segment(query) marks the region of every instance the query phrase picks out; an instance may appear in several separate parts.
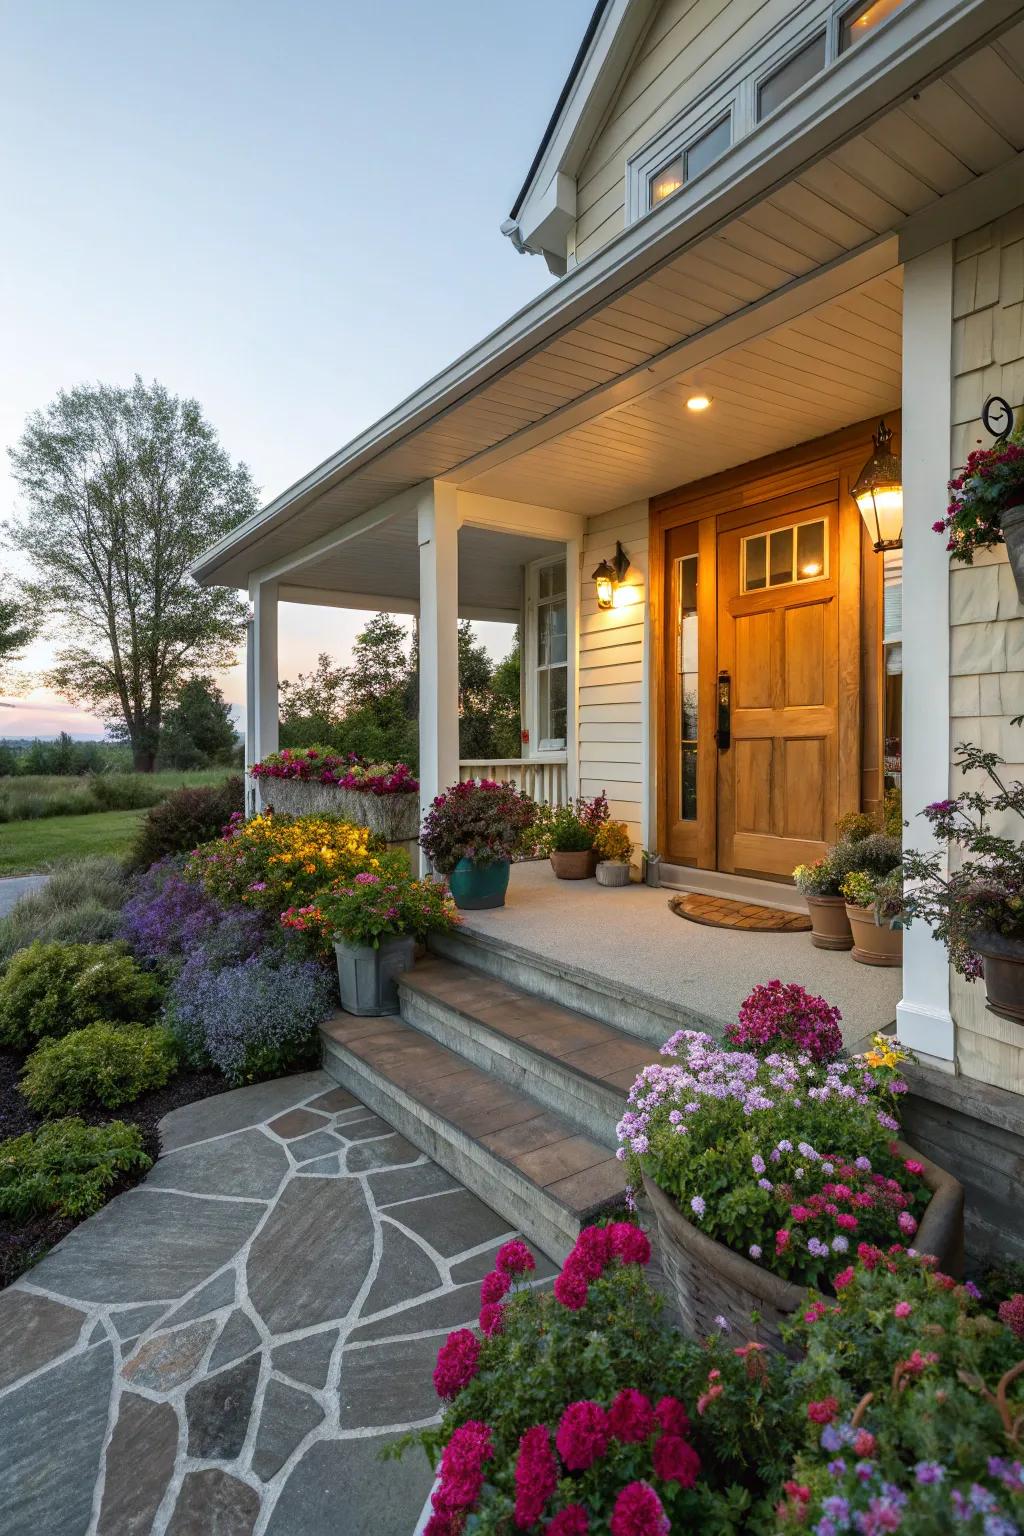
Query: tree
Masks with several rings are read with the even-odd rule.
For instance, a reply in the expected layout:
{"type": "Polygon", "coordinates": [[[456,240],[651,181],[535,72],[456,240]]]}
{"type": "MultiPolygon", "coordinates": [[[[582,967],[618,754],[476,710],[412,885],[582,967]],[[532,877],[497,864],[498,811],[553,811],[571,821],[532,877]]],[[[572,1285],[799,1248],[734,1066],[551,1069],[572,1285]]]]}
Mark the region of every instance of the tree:
{"type": "Polygon", "coordinates": [[[6,681],[8,664],[19,659],[22,651],[34,638],[39,628],[38,620],[26,601],[7,584],[0,584],[0,683],[6,681]]]}
{"type": "Polygon", "coordinates": [[[190,675],[230,666],[245,623],[245,604],[238,594],[225,588],[200,588],[188,574],[190,564],[206,547],[257,510],[256,491],[246,466],[232,463],[194,400],[177,398],[157,383],[147,386],[138,376],[130,388],[86,384],[60,394],[44,411],[32,413],[11,456],[14,477],[28,500],[24,515],[4,525],[9,543],[28,557],[35,573],[25,592],[40,611],[60,621],[63,644],[46,679],[72,702],[81,702],[110,723],[114,733],[129,742],[136,770],[153,770],[164,714],[190,675]]]}
{"type": "Polygon", "coordinates": [[[160,765],[180,769],[232,763],[239,738],[231,717],[230,707],[221,690],[208,675],[190,678],[183,686],[174,705],[165,717],[159,748],[160,765]]]}
{"type": "Polygon", "coordinates": [[[335,745],[335,736],[345,714],[346,668],[335,665],[327,653],[319,653],[315,670],[306,674],[300,673],[295,681],[281,680],[279,687],[279,728],[281,745],[291,747],[305,747],[319,745],[335,745]]]}

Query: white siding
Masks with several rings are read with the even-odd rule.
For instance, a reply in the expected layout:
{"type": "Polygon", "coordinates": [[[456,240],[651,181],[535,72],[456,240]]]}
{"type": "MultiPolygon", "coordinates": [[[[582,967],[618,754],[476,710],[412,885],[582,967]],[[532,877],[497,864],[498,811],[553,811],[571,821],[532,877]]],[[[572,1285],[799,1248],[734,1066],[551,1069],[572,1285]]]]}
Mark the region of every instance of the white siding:
{"type": "Polygon", "coordinates": [[[645,631],[648,548],[648,503],[645,499],[588,519],[583,546],[579,660],[579,765],[581,794],[591,797],[603,791],[608,795],[612,816],[627,823],[638,857],[644,838],[647,799],[645,737],[645,631]],[[598,608],[591,573],[602,560],[611,557],[619,539],[631,561],[619,606],[605,612],[598,608]]]}
{"type": "MultiPolygon", "coordinates": [[[[978,440],[990,441],[980,422],[981,405],[991,393],[1007,397],[1021,421],[1024,398],[1024,209],[1020,209],[956,242],[955,250],[953,350],[953,408],[952,461],[959,467],[978,440]]],[[[1024,711],[1024,615],[1003,548],[977,556],[973,567],[951,567],[951,743],[971,741],[1006,758],[1010,778],[1024,779],[1024,731],[1009,722],[1024,711]]],[[[1024,1051],[1020,1029],[986,1012],[983,984],[969,984],[954,975],[952,995],[960,1068],[968,1076],[1024,1093],[1024,1051]]],[[[965,787],[958,774],[952,791],[965,787]]]]}

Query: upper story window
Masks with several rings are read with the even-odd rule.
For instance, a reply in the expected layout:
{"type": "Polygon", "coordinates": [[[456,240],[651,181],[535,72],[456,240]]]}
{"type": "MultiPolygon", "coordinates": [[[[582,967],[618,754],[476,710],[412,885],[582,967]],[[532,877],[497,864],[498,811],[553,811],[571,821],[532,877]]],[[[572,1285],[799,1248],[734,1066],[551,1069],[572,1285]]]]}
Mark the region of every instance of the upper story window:
{"type": "Polygon", "coordinates": [[[862,3],[843,13],[840,19],[839,38],[839,51],[844,52],[868,36],[901,7],[905,0],[872,0],[872,3],[862,3]]]}
{"type": "Polygon", "coordinates": [[[762,119],[775,110],[825,68],[827,35],[823,29],[819,34],[806,43],[768,73],[757,86],[757,119],[762,119]]]}
{"type": "Polygon", "coordinates": [[[565,751],[567,739],[568,695],[568,625],[566,561],[562,559],[543,563],[533,569],[533,594],[535,618],[535,652],[536,746],[538,751],[565,751]]]}
{"type": "Polygon", "coordinates": [[[731,113],[726,113],[708,128],[704,129],[649,178],[649,206],[654,207],[702,173],[731,146],[731,113]]]}

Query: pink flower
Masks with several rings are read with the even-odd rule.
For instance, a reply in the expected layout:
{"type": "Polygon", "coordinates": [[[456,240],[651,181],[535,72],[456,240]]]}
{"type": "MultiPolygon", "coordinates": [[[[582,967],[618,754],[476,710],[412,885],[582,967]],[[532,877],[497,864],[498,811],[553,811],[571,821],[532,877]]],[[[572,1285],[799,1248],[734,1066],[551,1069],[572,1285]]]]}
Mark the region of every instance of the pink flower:
{"type": "Polygon", "coordinates": [[[556,1435],[556,1447],[567,1469],[571,1471],[584,1471],[606,1453],[609,1437],[608,1415],[598,1402],[581,1400],[568,1405],[562,1415],[556,1435]]]}
{"type": "Polygon", "coordinates": [[[1019,1338],[1024,1339],[1024,1294],[1016,1293],[1011,1297],[999,1304],[998,1311],[999,1320],[1019,1338]]]}
{"type": "Polygon", "coordinates": [[[918,1225],[916,1220],[909,1211],[901,1211],[898,1218],[898,1225],[901,1231],[905,1236],[912,1237],[916,1233],[918,1225]]]}
{"type": "Polygon", "coordinates": [[[608,1411],[608,1424],[611,1435],[623,1443],[641,1442],[647,1439],[656,1426],[655,1413],[647,1396],[638,1390],[627,1388],[617,1394],[608,1411]]]}
{"type": "Polygon", "coordinates": [[[701,1465],[698,1453],[682,1437],[674,1435],[662,1435],[656,1443],[653,1452],[653,1467],[658,1477],[667,1482],[676,1482],[683,1488],[692,1488],[696,1482],[701,1465]]]}
{"type": "Polygon", "coordinates": [[[609,1527],[611,1536],[669,1536],[671,1526],[660,1500],[649,1483],[637,1481],[627,1485],[619,1494],[616,1500],[609,1527]]]}
{"type": "Polygon", "coordinates": [[[588,1281],[598,1279],[612,1258],[611,1242],[609,1229],[595,1226],[581,1230],[567,1263],[576,1266],[588,1281]]]}
{"type": "Polygon", "coordinates": [[[829,1396],[821,1400],[809,1402],[807,1406],[807,1416],[810,1421],[817,1424],[824,1425],[831,1423],[838,1412],[839,1406],[838,1400],[833,1396],[829,1396]]]}
{"type": "Polygon", "coordinates": [[[917,1160],[907,1159],[904,1163],[904,1167],[907,1172],[913,1175],[919,1176],[923,1174],[924,1170],[923,1164],[917,1160]]]}
{"type": "Polygon", "coordinates": [[[893,1313],[895,1317],[902,1320],[910,1316],[913,1310],[912,1304],[906,1301],[900,1301],[895,1304],[893,1308],[893,1313]]]}
{"type": "Polygon", "coordinates": [[[482,1281],[480,1294],[481,1300],[485,1304],[498,1302],[506,1295],[512,1284],[511,1275],[495,1270],[488,1273],[482,1281]]]}
{"type": "Polygon", "coordinates": [[[558,1482],[558,1466],[551,1449],[549,1431],[546,1425],[537,1425],[527,1430],[521,1438],[514,1474],[516,1492],[514,1512],[515,1523],[519,1529],[529,1529],[539,1520],[558,1482]]]}
{"type": "Polygon", "coordinates": [[[607,1227],[612,1255],[618,1258],[622,1264],[636,1264],[644,1266],[650,1262],[651,1249],[649,1240],[641,1228],[629,1222],[616,1222],[607,1227]]]}
{"type": "Polygon", "coordinates": [[[549,1536],[588,1536],[589,1522],[585,1508],[577,1503],[567,1506],[556,1514],[545,1528],[549,1536]]]}
{"type": "Polygon", "coordinates": [[[707,1409],[716,1398],[722,1395],[724,1388],[719,1382],[710,1387],[698,1397],[697,1406],[697,1414],[702,1417],[705,1413],[707,1409]]]}
{"type": "Polygon", "coordinates": [[[877,1448],[875,1436],[865,1429],[860,1429],[855,1436],[853,1443],[854,1454],[860,1459],[867,1459],[873,1457],[877,1448]]]}
{"type": "Polygon", "coordinates": [[[521,1239],[514,1239],[507,1242],[500,1247],[496,1256],[495,1269],[507,1275],[525,1274],[536,1269],[536,1263],[531,1251],[521,1239]]]}
{"type": "Polygon", "coordinates": [[[851,1265],[833,1277],[833,1287],[838,1291],[846,1288],[852,1283],[855,1277],[855,1271],[851,1265]]]}
{"type": "Polygon", "coordinates": [[[577,1267],[568,1262],[555,1281],[553,1289],[556,1300],[569,1310],[578,1311],[587,1304],[588,1288],[586,1278],[577,1267]]]}
{"type": "Polygon", "coordinates": [[[489,1426],[480,1422],[471,1420],[455,1430],[443,1453],[440,1471],[440,1485],[432,1499],[435,1510],[441,1514],[471,1508],[478,1498],[483,1484],[483,1463],[494,1455],[489,1426]]]}
{"type": "Polygon", "coordinates": [[[776,1252],[778,1254],[784,1251],[788,1246],[790,1239],[790,1232],[786,1229],[778,1229],[775,1236],[776,1252]]]}
{"type": "Polygon", "coordinates": [[[483,1333],[488,1337],[492,1337],[502,1331],[504,1325],[505,1307],[499,1303],[484,1303],[480,1309],[479,1318],[479,1325],[483,1333]]]}
{"type": "Polygon", "coordinates": [[[469,1329],[463,1328],[450,1333],[439,1351],[433,1374],[433,1381],[438,1395],[443,1398],[452,1398],[467,1385],[477,1372],[480,1342],[469,1329]]]}
{"type": "Polygon", "coordinates": [[[835,1218],[836,1225],[841,1228],[847,1230],[856,1230],[859,1225],[858,1219],[850,1213],[839,1213],[835,1218]]]}
{"type": "Polygon", "coordinates": [[[655,1415],[664,1433],[685,1437],[690,1431],[690,1421],[683,1403],[673,1396],[664,1396],[658,1403],[655,1409],[655,1415]]]}

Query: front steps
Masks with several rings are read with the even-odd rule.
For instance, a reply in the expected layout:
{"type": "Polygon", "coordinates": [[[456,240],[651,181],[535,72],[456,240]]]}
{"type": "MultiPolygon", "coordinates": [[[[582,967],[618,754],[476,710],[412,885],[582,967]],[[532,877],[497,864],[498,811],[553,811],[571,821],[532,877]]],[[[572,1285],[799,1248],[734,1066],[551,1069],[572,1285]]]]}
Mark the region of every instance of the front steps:
{"type": "Polygon", "coordinates": [[[490,975],[444,958],[428,957],[400,981],[401,1016],[362,1019],[339,1011],[322,1029],[325,1070],[518,1228],[557,1263],[563,1261],[581,1227],[598,1214],[623,1204],[623,1167],[614,1157],[616,1123],[625,1108],[628,1088],[643,1065],[657,1058],[657,1051],[634,1036],[490,975]]]}

